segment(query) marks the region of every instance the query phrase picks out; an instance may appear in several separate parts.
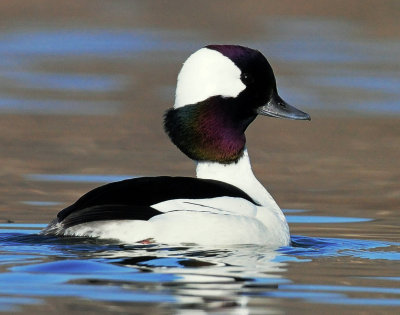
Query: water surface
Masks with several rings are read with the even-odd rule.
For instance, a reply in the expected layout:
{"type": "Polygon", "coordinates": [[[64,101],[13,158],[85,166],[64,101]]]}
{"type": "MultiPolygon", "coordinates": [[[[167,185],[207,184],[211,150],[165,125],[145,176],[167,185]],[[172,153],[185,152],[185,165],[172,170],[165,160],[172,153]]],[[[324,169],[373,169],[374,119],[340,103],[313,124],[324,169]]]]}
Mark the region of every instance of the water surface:
{"type": "Polygon", "coordinates": [[[4,297],[0,309],[7,312],[21,310],[27,305],[33,305],[39,309],[44,304],[61,297],[79,302],[86,299],[93,302],[100,301],[105,305],[119,303],[127,309],[133,306],[159,304],[163,310],[175,311],[204,309],[231,314],[242,312],[273,312],[285,309],[285,304],[291,301],[316,304],[321,308],[337,304],[343,305],[385,307],[390,311],[400,304],[400,290],[396,285],[399,279],[392,276],[381,277],[382,272],[377,269],[375,275],[363,275],[364,270],[383,264],[387,267],[385,273],[395,275],[400,260],[399,243],[351,239],[317,238],[292,235],[292,246],[272,250],[264,246],[244,245],[225,248],[210,248],[192,245],[172,246],[159,244],[151,245],[124,245],[113,242],[81,238],[58,238],[35,234],[45,225],[31,224],[1,224],[0,249],[0,295],[4,297]],[[321,283],[321,279],[308,278],[315,272],[311,266],[320,261],[337,266],[331,270],[327,269],[324,277],[334,276],[338,272],[337,268],[350,262],[357,265],[356,269],[341,270],[342,278],[347,283],[327,282],[321,283]],[[302,270],[301,278],[307,277],[309,281],[302,281],[289,272],[293,268],[302,270]]]}
{"type": "Polygon", "coordinates": [[[364,1],[353,1],[345,9],[340,2],[312,1],[307,5],[296,2],[201,2],[174,1],[169,3],[146,1],[124,1],[56,2],[45,0],[10,5],[8,0],[1,2],[0,57],[0,270],[0,312],[53,313],[72,313],[223,314],[314,314],[373,313],[398,314],[399,305],[399,207],[400,105],[400,44],[397,0],[368,6],[364,1]],[[196,49],[210,43],[236,43],[257,48],[267,56],[275,72],[280,95],[290,103],[310,113],[313,119],[308,123],[258,118],[249,128],[246,135],[255,173],[285,211],[292,234],[292,245],[277,250],[253,245],[213,248],[184,244],[180,246],[124,244],[81,238],[54,238],[37,234],[59,211],[95,186],[136,176],[168,175],[194,176],[194,164],[183,156],[168,140],[162,128],[162,117],[165,110],[173,105],[176,77],[183,61],[196,49]]]}

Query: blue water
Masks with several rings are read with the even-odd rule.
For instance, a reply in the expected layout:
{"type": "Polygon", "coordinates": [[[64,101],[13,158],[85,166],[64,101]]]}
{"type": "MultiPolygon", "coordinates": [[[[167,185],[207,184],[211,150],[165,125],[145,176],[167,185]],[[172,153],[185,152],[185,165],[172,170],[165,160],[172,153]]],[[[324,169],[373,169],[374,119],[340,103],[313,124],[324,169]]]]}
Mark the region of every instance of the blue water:
{"type": "Polygon", "coordinates": [[[90,101],[74,100],[42,99],[36,100],[7,97],[4,94],[0,101],[0,113],[26,114],[47,115],[109,115],[116,114],[120,105],[116,102],[109,101],[105,102],[98,101],[94,102],[90,101]]]}
{"type": "Polygon", "coordinates": [[[0,38],[0,54],[12,54],[32,57],[55,56],[71,56],[75,55],[82,56],[119,58],[123,57],[130,58],[134,53],[155,51],[160,50],[172,52],[183,49],[188,50],[193,48],[193,42],[191,43],[182,31],[176,32],[171,31],[138,29],[132,30],[118,30],[100,29],[84,30],[64,29],[51,31],[46,30],[38,31],[28,31],[9,33],[0,38]]]}
{"type": "Polygon", "coordinates": [[[20,71],[19,72],[13,71],[2,71],[0,74],[3,79],[14,83],[15,84],[28,89],[47,90],[51,90],[55,91],[60,90],[89,93],[87,92],[100,92],[119,91],[123,86],[123,78],[102,75],[86,74],[85,75],[79,74],[41,73],[39,72],[35,73],[20,71]]]}
{"type": "MultiPolygon", "coordinates": [[[[396,310],[400,305],[399,278],[400,243],[369,239],[357,239],[358,231],[346,230],[346,237],[329,238],[292,235],[292,246],[274,250],[261,246],[239,246],[224,248],[207,248],[199,246],[129,245],[84,238],[60,238],[37,235],[44,224],[15,224],[1,223],[0,228],[0,312],[9,313],[46,304],[55,309],[64,299],[84,309],[83,302],[113,307],[155,305],[172,313],[180,311],[221,314],[285,313],[288,306],[322,305],[322,309],[339,304],[345,307],[359,307],[364,311],[373,306],[384,312],[396,310]]],[[[78,26],[71,22],[60,28],[57,24],[49,28],[5,28],[0,35],[0,114],[56,116],[114,116],[132,114],[141,106],[151,104],[168,107],[173,99],[175,79],[147,80],[144,87],[140,85],[140,67],[145,62],[155,65],[145,78],[161,78],[167,65],[177,71],[188,54],[210,42],[210,35],[188,30],[102,28],[78,26]],[[157,101],[135,96],[143,89],[157,101]]],[[[259,20],[260,35],[234,42],[260,49],[268,58],[276,71],[279,90],[286,100],[305,110],[315,110],[339,113],[355,112],[359,115],[400,115],[399,63],[400,43],[398,39],[376,39],[360,35],[362,26],[352,22],[307,17],[291,18],[287,16],[259,20]]],[[[21,175],[23,191],[34,182],[63,183],[102,183],[132,178],[127,175],[78,174],[89,167],[86,155],[77,155],[82,159],[79,165],[73,167],[72,174],[48,174],[49,167],[31,167],[29,173],[21,175]]],[[[314,215],[311,209],[285,209],[285,213],[291,226],[299,224],[314,236],[325,229],[355,224],[368,231],[377,219],[370,217],[314,215]]],[[[44,194],[41,201],[20,195],[19,203],[38,211],[54,207],[60,208],[62,203],[54,197],[44,194]]],[[[18,159],[26,161],[32,148],[27,148],[18,159]]],[[[101,140],[96,153],[101,156],[101,140]]],[[[134,125],[129,125],[130,132],[136,132],[134,125]]],[[[47,159],[47,148],[41,157],[47,159]]]]}
{"type": "MultiPolygon", "coordinates": [[[[0,224],[0,311],[8,312],[19,310],[25,305],[34,305],[43,303],[50,298],[58,297],[108,302],[121,302],[130,304],[155,303],[177,309],[202,307],[213,308],[214,303],[240,305],[243,298],[298,299],[307,303],[354,305],[369,305],[391,307],[400,306],[400,289],[382,285],[382,281],[399,282],[398,278],[375,277],[379,284],[375,286],[321,284],[317,282],[297,283],[286,272],[288,264],[303,264],[305,268],[312,262],[324,261],[328,264],[339,259],[362,262],[385,261],[394,263],[400,261],[400,243],[356,239],[320,238],[292,235],[292,246],[274,250],[261,246],[237,246],[220,249],[197,246],[168,246],[160,244],[144,245],[124,245],[109,241],[81,238],[61,238],[38,235],[38,231],[46,225],[40,224],[0,224]],[[212,294],[212,301],[207,298],[212,294]]],[[[363,277],[370,280],[374,277],[363,277]]]]}
{"type": "MultiPolygon", "coordinates": [[[[202,34],[190,33],[181,30],[125,29],[66,29],[46,30],[17,31],[0,34],[0,79],[3,85],[10,86],[17,96],[4,93],[0,94],[0,113],[20,113],[58,115],[88,115],[92,114],[109,115],[121,113],[123,108],[118,100],[109,100],[102,102],[83,99],[88,96],[111,95],[115,92],[120,92],[129,87],[131,83],[127,75],[114,70],[106,73],[81,73],[71,68],[68,73],[64,72],[37,69],[37,66],[49,60],[62,63],[76,60],[90,64],[94,62],[109,64],[122,61],[127,64],[136,63],[146,59],[148,53],[157,53],[157,60],[162,60],[166,63],[173,62],[178,66],[193,51],[207,43],[209,39],[202,34]],[[44,91],[59,96],[48,99],[20,98],[25,91],[37,92],[44,91]]],[[[282,95],[291,102],[306,110],[314,109],[333,112],[346,111],[367,114],[399,115],[400,111],[399,99],[400,93],[398,88],[399,78],[396,68],[399,63],[400,41],[392,40],[371,40],[371,38],[359,36],[361,26],[349,22],[311,18],[285,18],[281,20],[269,19],[265,26],[266,31],[275,30],[272,36],[237,42],[260,49],[269,58],[276,69],[284,68],[289,69],[283,73],[278,72],[278,85],[282,95]],[[273,26],[279,22],[279,28],[273,26]]],[[[171,102],[174,86],[153,86],[151,93],[159,96],[162,102],[171,102]]]]}
{"type": "MultiPolygon", "coordinates": [[[[26,305],[37,305],[48,303],[48,299],[59,297],[135,305],[157,303],[176,310],[187,309],[214,309],[217,302],[218,308],[234,304],[233,310],[245,309],[251,312],[255,311],[250,301],[262,298],[264,302],[270,299],[299,301],[313,304],[386,307],[393,308],[400,305],[400,290],[394,287],[392,282],[399,282],[399,278],[394,276],[382,276],[382,266],[400,263],[400,243],[352,238],[328,238],[292,235],[292,245],[275,250],[262,246],[236,246],[224,248],[210,248],[199,246],[169,246],[160,244],[142,245],[127,245],[109,241],[75,237],[61,238],[37,235],[46,224],[16,224],[2,223],[0,227],[0,296],[10,297],[0,304],[0,310],[8,311],[21,309],[26,305]],[[296,280],[289,272],[297,266],[305,276],[306,282],[296,280]],[[341,285],[333,281],[339,271],[340,278],[354,284],[341,285]],[[339,261],[343,266],[337,267],[339,261]]],[[[310,229],[338,224],[343,228],[347,224],[368,224],[376,219],[363,217],[324,216],[314,215],[311,209],[283,209],[290,226],[297,224],[310,225],[310,229]]],[[[65,183],[101,183],[126,179],[132,175],[96,174],[40,174],[26,174],[25,180],[30,181],[65,183]]],[[[33,201],[22,202],[39,208],[55,205],[52,201],[33,201]]]]}

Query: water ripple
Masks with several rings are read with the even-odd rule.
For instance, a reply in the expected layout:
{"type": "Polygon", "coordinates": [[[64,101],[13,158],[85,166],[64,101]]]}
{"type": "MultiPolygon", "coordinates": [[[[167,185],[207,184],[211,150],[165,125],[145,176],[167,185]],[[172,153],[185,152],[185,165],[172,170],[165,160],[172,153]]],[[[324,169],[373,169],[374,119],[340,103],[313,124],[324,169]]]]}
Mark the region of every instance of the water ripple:
{"type": "MultiPolygon", "coordinates": [[[[396,288],[388,288],[380,286],[348,286],[308,284],[293,283],[285,274],[287,264],[305,264],[330,257],[337,259],[348,257],[371,260],[387,260],[393,262],[400,260],[399,253],[394,251],[400,244],[396,243],[367,240],[328,238],[317,238],[302,236],[292,236],[293,246],[285,247],[275,251],[263,246],[235,246],[222,249],[197,246],[168,246],[160,244],[142,245],[123,245],[111,241],[72,237],[59,238],[32,234],[22,234],[25,230],[20,229],[20,233],[10,232],[18,228],[16,224],[9,224],[10,229],[3,229],[0,235],[0,265],[7,268],[0,273],[0,294],[12,298],[17,295],[27,299],[8,303],[0,301],[0,309],[10,310],[16,305],[41,303],[37,298],[62,297],[77,297],[97,301],[107,301],[131,303],[165,303],[171,305],[207,305],[213,307],[210,298],[225,306],[226,302],[243,305],[247,303],[243,298],[264,297],[286,299],[300,299],[307,302],[327,304],[397,306],[400,300],[400,290],[396,288]],[[357,297],[347,295],[357,293],[357,297]],[[367,299],[363,294],[370,294],[367,299]]],[[[30,228],[37,232],[43,225],[25,225],[17,225],[22,228],[30,228]]]]}

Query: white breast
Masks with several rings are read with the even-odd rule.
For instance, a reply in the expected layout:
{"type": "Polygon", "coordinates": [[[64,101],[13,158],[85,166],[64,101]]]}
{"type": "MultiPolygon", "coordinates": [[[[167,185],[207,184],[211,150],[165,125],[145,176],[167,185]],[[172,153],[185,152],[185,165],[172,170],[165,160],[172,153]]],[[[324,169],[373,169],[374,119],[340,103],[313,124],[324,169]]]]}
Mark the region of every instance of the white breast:
{"type": "Polygon", "coordinates": [[[239,188],[249,195],[254,200],[261,205],[266,206],[272,209],[280,209],[272,197],[264,187],[257,179],[253,173],[247,149],[245,149],[243,155],[237,163],[224,164],[213,162],[198,162],[196,170],[196,174],[198,178],[219,180],[235,186],[239,188]]]}

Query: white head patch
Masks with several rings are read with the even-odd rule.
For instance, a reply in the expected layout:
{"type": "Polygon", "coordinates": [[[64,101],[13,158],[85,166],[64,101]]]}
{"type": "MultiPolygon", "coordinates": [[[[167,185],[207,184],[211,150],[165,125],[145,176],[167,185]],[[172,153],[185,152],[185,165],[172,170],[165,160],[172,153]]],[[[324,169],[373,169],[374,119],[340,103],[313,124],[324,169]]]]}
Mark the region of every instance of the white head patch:
{"type": "Polygon", "coordinates": [[[184,64],[178,76],[178,78],[174,108],[177,108],[202,101],[212,96],[220,95],[224,97],[235,97],[246,88],[240,78],[241,74],[241,70],[227,57],[215,50],[206,48],[202,48],[191,55],[184,64]]]}

